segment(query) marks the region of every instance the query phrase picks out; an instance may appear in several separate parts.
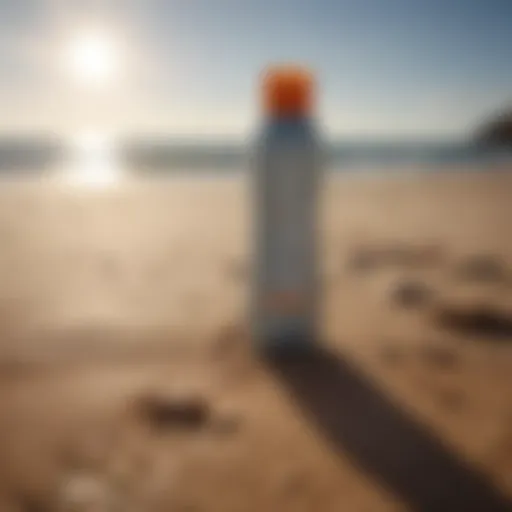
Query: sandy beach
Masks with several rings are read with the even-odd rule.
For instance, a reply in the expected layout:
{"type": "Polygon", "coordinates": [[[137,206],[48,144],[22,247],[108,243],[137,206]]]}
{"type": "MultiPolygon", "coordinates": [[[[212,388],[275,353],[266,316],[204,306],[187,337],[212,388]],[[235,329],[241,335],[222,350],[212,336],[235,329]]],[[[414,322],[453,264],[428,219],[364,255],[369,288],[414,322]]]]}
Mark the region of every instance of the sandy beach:
{"type": "Polygon", "coordinates": [[[40,183],[1,183],[0,194],[0,511],[310,512],[499,511],[512,510],[512,172],[486,171],[363,177],[328,176],[325,181],[321,208],[322,280],[322,334],[317,355],[307,360],[264,362],[253,357],[245,324],[250,273],[249,190],[244,178],[183,178],[134,182],[103,189],[40,183]]]}

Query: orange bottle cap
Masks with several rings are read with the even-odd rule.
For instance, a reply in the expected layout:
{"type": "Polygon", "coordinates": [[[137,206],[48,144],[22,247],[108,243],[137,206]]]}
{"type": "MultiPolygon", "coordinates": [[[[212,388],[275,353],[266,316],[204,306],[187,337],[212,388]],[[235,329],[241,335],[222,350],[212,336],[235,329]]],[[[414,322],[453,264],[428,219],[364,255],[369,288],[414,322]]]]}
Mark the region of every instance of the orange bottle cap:
{"type": "Polygon", "coordinates": [[[290,65],[288,66],[282,66],[272,67],[266,70],[263,77],[263,105],[266,112],[272,116],[277,117],[284,117],[306,115],[310,113],[313,107],[314,91],[315,86],[313,77],[311,72],[302,67],[290,65]]]}

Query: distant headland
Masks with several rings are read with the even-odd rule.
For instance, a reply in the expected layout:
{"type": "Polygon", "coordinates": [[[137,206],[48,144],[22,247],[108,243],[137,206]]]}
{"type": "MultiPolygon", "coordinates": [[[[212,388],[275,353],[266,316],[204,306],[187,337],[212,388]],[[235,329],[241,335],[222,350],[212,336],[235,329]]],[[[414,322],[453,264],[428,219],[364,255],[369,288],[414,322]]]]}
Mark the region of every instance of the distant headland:
{"type": "Polygon", "coordinates": [[[478,129],[476,135],[476,139],[477,143],[493,146],[505,147],[512,148],[512,108],[511,108],[491,118],[478,129]]]}

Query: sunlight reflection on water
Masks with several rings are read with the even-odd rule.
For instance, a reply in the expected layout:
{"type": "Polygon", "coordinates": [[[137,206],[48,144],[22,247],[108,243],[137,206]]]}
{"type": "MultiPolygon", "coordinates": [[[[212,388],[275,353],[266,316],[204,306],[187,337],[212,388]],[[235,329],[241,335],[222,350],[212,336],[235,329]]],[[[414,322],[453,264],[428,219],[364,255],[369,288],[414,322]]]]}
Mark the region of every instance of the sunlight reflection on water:
{"type": "Polygon", "coordinates": [[[69,155],[65,168],[64,177],[65,181],[72,184],[90,186],[109,186],[117,184],[121,179],[123,174],[119,157],[116,147],[114,139],[99,133],[85,133],[72,138],[68,147],[69,155]]]}

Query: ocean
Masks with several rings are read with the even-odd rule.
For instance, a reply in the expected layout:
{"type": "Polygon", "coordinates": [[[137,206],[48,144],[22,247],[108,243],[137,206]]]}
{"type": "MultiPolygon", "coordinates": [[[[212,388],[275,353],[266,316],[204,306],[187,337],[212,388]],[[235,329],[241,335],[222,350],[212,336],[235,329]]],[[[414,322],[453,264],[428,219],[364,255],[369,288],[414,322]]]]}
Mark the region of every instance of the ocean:
{"type": "MultiPolygon", "coordinates": [[[[239,173],[249,170],[250,149],[241,144],[182,142],[140,141],[118,144],[103,141],[101,145],[91,145],[78,148],[54,141],[29,139],[31,140],[0,141],[0,172],[8,176],[38,175],[67,165],[71,162],[105,166],[113,163],[131,175],[156,175],[178,172],[200,172],[239,173]]],[[[398,171],[409,172],[419,172],[461,170],[476,170],[512,164],[512,148],[489,148],[466,142],[396,142],[342,141],[326,145],[326,166],[329,171],[344,173],[366,173],[398,171]]]]}
{"type": "MultiPolygon", "coordinates": [[[[505,164],[512,163],[512,149],[482,147],[468,142],[385,142],[341,141],[326,146],[326,166],[330,171],[351,173],[374,172],[395,170],[400,171],[425,171],[459,169],[464,168],[470,170],[505,164]]],[[[149,144],[125,152],[125,162],[127,166],[141,172],[165,172],[175,170],[213,170],[229,172],[240,172],[249,168],[250,150],[242,145],[215,144],[207,145],[173,145],[149,144]]]]}

